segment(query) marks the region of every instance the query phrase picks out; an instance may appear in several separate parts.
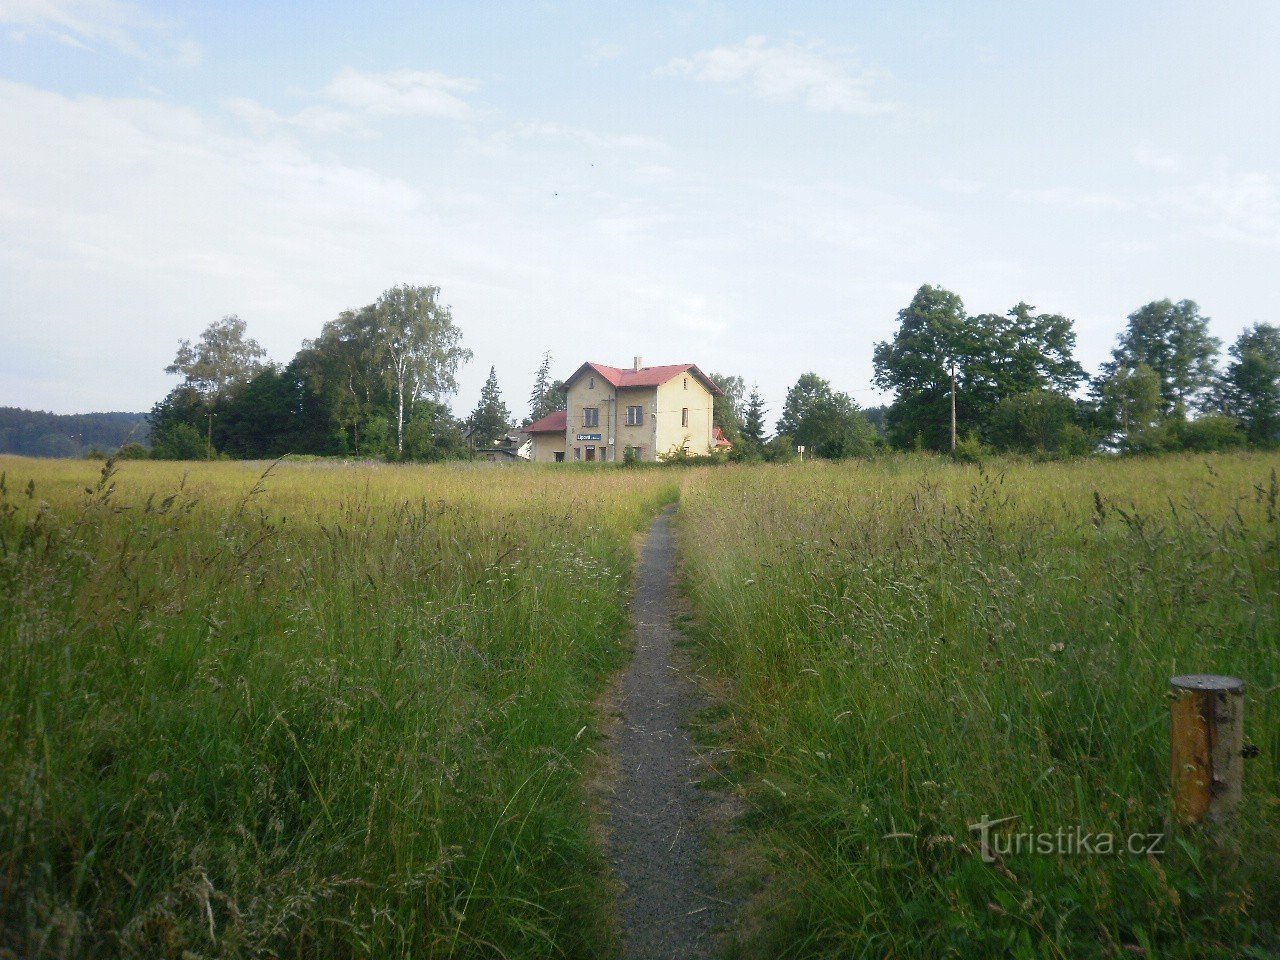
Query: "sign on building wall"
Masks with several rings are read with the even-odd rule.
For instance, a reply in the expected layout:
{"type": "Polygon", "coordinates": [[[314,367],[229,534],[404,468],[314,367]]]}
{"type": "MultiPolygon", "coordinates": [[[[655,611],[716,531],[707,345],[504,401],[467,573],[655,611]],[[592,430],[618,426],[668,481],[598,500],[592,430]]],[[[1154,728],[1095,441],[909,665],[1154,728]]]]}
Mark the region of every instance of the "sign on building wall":
{"type": "Polygon", "coordinates": [[[595,434],[578,434],[576,438],[579,441],[602,441],[602,434],[597,433],[595,434]]]}

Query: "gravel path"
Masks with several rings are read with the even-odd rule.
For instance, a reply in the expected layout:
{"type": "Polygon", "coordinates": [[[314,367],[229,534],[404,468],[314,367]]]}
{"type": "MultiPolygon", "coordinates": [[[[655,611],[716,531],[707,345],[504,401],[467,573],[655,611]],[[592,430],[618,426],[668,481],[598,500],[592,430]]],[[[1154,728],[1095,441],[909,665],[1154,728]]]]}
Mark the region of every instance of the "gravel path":
{"type": "Polygon", "coordinates": [[[721,917],[709,873],[705,834],[706,800],[696,782],[702,774],[686,724],[701,704],[697,685],[687,674],[687,659],[674,643],[682,636],[670,621],[678,598],[674,587],[676,550],[670,519],[676,508],[671,505],[655,520],[645,544],[637,574],[632,609],[636,646],[635,655],[620,681],[617,708],[621,715],[614,750],[617,774],[608,806],[608,854],[623,888],[620,921],[625,959],[636,960],[712,957],[715,944],[713,931],[721,917]]]}

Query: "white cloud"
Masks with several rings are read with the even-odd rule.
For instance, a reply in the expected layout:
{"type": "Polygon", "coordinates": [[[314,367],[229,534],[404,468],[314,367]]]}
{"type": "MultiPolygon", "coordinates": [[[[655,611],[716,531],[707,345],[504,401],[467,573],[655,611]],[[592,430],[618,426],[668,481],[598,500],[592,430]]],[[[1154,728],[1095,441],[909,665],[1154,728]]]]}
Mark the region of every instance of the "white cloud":
{"type": "Polygon", "coordinates": [[[875,98],[870,89],[873,77],[867,71],[857,72],[854,65],[817,43],[801,44],[789,41],[771,46],[764,36],[754,36],[735,46],[724,46],[700,52],[691,57],[672,60],[660,71],[667,74],[691,76],[697,80],[745,89],[765,101],[777,103],[802,102],[808,109],[819,112],[839,112],[865,116],[888,112],[890,105],[875,98]]]}
{"type": "Polygon", "coordinates": [[[460,119],[472,116],[475,110],[461,96],[478,90],[479,82],[473,79],[448,76],[440,72],[405,69],[382,73],[366,73],[349,68],[341,71],[326,87],[326,93],[337,104],[374,116],[428,116],[460,119]]]}
{"type": "Polygon", "coordinates": [[[260,132],[279,125],[318,135],[374,135],[373,122],[380,119],[414,116],[467,120],[478,113],[461,95],[475,91],[480,83],[469,78],[451,77],[439,72],[404,69],[375,75],[345,67],[325,86],[323,96],[330,102],[312,104],[292,113],[282,113],[250,98],[230,98],[224,102],[228,110],[260,132]]]}
{"type": "Polygon", "coordinates": [[[281,125],[293,127],[314,134],[327,135],[361,133],[366,134],[370,131],[363,118],[350,111],[336,110],[325,105],[314,105],[306,107],[291,115],[284,115],[248,98],[231,98],[225,102],[227,109],[259,131],[281,125]]]}
{"type": "Polygon", "coordinates": [[[544,139],[578,144],[596,149],[631,151],[662,151],[666,145],[659,139],[640,134],[601,134],[588,129],[552,122],[529,123],[523,122],[514,125],[509,132],[516,137],[544,139]]]}
{"type": "MultiPolygon", "coordinates": [[[[0,79],[0,290],[0,343],[0,402],[62,410],[146,409],[173,384],[162,372],[180,338],[190,338],[217,316],[238,312],[274,358],[284,360],[342,309],[369,302],[393,282],[439,283],[485,370],[464,370],[458,408],[469,407],[489,362],[497,365],[505,386],[534,369],[526,330],[568,364],[590,342],[598,359],[669,351],[672,329],[654,316],[695,324],[700,338],[715,337],[733,308],[713,291],[706,267],[672,246],[688,214],[664,196],[619,197],[584,168],[568,174],[561,150],[525,149],[480,164],[465,131],[455,131],[448,152],[411,182],[324,157],[252,101],[232,104],[247,125],[157,100],[71,97],[0,79]],[[599,316],[617,317],[617,331],[600,339],[599,316]],[[548,186],[549,172],[568,178],[557,200],[548,186]]],[[[708,354],[684,341],[679,360],[708,354]]],[[[624,151],[629,139],[605,138],[624,151]]]]}
{"type": "Polygon", "coordinates": [[[1280,244],[1280,177],[1270,173],[1255,171],[1234,171],[1224,162],[1219,162],[1208,177],[1166,198],[1170,204],[1199,219],[1205,232],[1212,238],[1239,242],[1272,245],[1280,244]]]}
{"type": "Polygon", "coordinates": [[[10,36],[23,42],[31,35],[44,36],[69,46],[85,50],[97,49],[104,46],[133,57],[191,65],[199,63],[202,57],[200,49],[192,40],[174,37],[171,23],[144,12],[138,5],[118,0],[0,0],[0,22],[20,28],[10,36]]]}
{"type": "Polygon", "coordinates": [[[984,185],[977,181],[959,177],[950,176],[941,178],[937,182],[938,187],[948,193],[964,195],[975,195],[983,191],[984,185]]]}
{"type": "Polygon", "coordinates": [[[1134,147],[1132,154],[1133,159],[1139,166],[1152,171],[1164,173],[1170,173],[1179,170],[1183,165],[1182,159],[1178,155],[1160,150],[1148,143],[1143,143],[1134,147]]]}
{"type": "Polygon", "coordinates": [[[1010,190],[1007,195],[1008,199],[1017,202],[1025,202],[1072,209],[1097,210],[1126,210],[1134,207],[1134,202],[1130,199],[1103,191],[1083,189],[1071,186],[1057,186],[1045,188],[1021,188],[1010,190]]]}
{"type": "Polygon", "coordinates": [[[593,40],[587,44],[587,50],[585,56],[586,61],[593,66],[598,66],[606,62],[617,59],[624,53],[624,49],[620,44],[593,40]]]}

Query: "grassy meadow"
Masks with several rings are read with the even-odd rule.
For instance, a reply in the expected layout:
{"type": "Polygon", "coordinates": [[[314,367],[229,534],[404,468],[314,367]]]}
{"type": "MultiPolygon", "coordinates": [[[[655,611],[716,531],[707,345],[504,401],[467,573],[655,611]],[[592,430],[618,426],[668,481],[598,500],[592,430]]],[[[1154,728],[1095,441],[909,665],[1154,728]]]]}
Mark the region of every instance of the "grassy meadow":
{"type": "Polygon", "coordinates": [[[684,486],[681,512],[686,586],[697,612],[698,650],[729,691],[709,723],[710,735],[736,752],[725,773],[749,799],[744,832],[758,851],[763,888],[752,908],[757,936],[744,952],[769,957],[1272,957],[1280,953],[1280,701],[1280,508],[1275,455],[962,466],[934,458],[702,472],[684,486]],[[1160,856],[1012,853],[991,865],[981,862],[969,823],[1015,816],[1003,829],[1039,833],[1074,827],[1121,836],[1163,832],[1168,812],[1168,679],[1191,671],[1229,673],[1246,679],[1246,734],[1261,750],[1245,767],[1245,796],[1235,849],[1218,852],[1193,833],[1179,832],[1160,856]]]}
{"type": "Polygon", "coordinates": [[[613,906],[585,795],[600,723],[596,700],[624,660],[633,541],[663,504],[679,496],[683,586],[693,603],[693,654],[721,694],[703,733],[731,752],[722,784],[747,800],[741,824],[723,843],[757,884],[740,953],[772,957],[1266,957],[1280,952],[1280,492],[1275,455],[964,465],[917,455],[868,462],[680,470],[595,468],[128,462],[103,475],[101,463],[0,459],[0,957],[600,957],[614,953],[613,906]],[[1233,851],[1182,830],[1160,856],[1014,853],[984,864],[968,826],[985,814],[1016,830],[1162,833],[1168,812],[1168,678],[1179,672],[1231,672],[1247,680],[1246,732],[1261,754],[1246,763],[1245,801],[1233,851]]]}
{"type": "Polygon", "coordinates": [[[634,537],[677,489],[665,473],[279,464],[171,464],[128,462],[106,477],[95,462],[0,460],[0,957],[594,957],[606,951],[611,936],[599,855],[591,842],[583,783],[597,721],[592,702],[625,655],[625,611],[634,537]]]}

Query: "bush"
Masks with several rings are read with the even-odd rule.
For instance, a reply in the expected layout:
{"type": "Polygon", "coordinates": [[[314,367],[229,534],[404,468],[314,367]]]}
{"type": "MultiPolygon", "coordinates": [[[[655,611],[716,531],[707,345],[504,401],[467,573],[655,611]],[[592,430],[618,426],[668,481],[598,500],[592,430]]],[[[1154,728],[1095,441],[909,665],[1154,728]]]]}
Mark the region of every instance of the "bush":
{"type": "Polygon", "coordinates": [[[170,460],[205,460],[209,453],[206,439],[196,428],[186,423],[175,423],[155,437],[152,455],[153,459],[170,460]]]}
{"type": "Polygon", "coordinates": [[[1218,414],[1210,414],[1191,421],[1185,421],[1175,424],[1172,432],[1177,443],[1184,450],[1196,452],[1208,452],[1226,450],[1243,446],[1247,439],[1234,418],[1218,414]]]}
{"type": "Polygon", "coordinates": [[[151,455],[149,450],[141,444],[136,442],[126,444],[119,448],[114,457],[117,460],[138,460],[149,459],[151,455]]]}
{"type": "Polygon", "coordinates": [[[1034,390],[1004,398],[995,406],[989,428],[989,439],[998,449],[1025,452],[1059,453],[1088,451],[1088,440],[1076,422],[1077,405],[1069,396],[1050,390],[1034,390]]]}
{"type": "Polygon", "coordinates": [[[990,455],[991,450],[980,441],[975,433],[971,432],[958,440],[956,448],[951,454],[956,461],[966,463],[980,463],[990,455]]]}
{"type": "Polygon", "coordinates": [[[791,436],[783,434],[779,434],[770,439],[763,447],[763,456],[766,461],[772,463],[786,463],[794,461],[796,457],[795,446],[791,436]]]}

